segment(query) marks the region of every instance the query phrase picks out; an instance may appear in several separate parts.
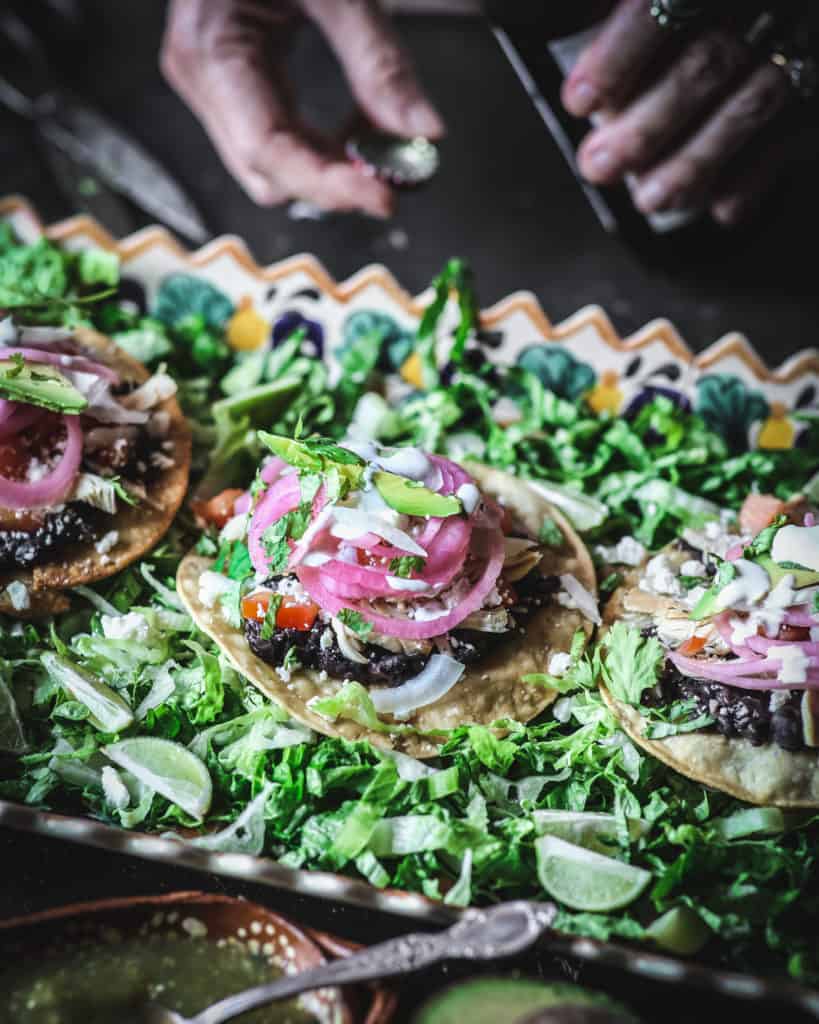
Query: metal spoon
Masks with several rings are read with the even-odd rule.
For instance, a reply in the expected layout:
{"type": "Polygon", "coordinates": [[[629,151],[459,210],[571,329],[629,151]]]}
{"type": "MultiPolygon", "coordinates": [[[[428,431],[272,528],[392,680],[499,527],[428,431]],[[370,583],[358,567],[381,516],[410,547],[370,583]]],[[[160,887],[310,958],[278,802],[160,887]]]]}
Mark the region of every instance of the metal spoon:
{"type": "Polygon", "coordinates": [[[399,937],[363,950],[356,954],[228,997],[210,1006],[192,1018],[184,1017],[155,1003],[148,1004],[136,1017],[133,1024],[221,1024],[257,1007],[318,988],[355,983],[411,973],[433,964],[449,959],[486,960],[514,956],[532,945],[553,923],[557,909],[552,904],[514,901],[485,910],[468,910],[451,928],[439,933],[415,933],[399,937]]]}

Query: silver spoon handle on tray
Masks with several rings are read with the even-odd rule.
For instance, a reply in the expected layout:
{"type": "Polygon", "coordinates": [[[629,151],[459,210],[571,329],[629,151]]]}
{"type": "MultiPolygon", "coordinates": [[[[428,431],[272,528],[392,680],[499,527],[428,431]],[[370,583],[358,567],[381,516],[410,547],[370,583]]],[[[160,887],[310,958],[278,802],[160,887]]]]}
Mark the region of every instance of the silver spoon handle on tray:
{"type": "MultiPolygon", "coordinates": [[[[410,973],[447,959],[488,960],[513,956],[528,948],[552,925],[556,911],[552,904],[515,901],[484,910],[467,911],[450,929],[436,933],[415,933],[393,939],[363,950],[356,954],[228,997],[206,1009],[190,1020],[190,1024],[222,1024],[248,1011],[276,1000],[288,998],[313,989],[361,982],[410,973]]],[[[157,1014],[152,1019],[158,1024],[181,1020],[176,1016],[161,1017],[157,1014]]]]}

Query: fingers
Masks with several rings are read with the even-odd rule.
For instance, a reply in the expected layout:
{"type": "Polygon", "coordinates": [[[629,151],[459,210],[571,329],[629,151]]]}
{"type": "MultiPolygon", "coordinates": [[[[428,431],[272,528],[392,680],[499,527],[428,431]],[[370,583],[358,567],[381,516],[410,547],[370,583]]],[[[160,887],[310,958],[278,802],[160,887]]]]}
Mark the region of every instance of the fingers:
{"type": "Polygon", "coordinates": [[[771,64],[767,64],[754,71],[741,87],[725,100],[681,148],[642,177],[635,195],[635,203],[645,213],[697,205],[703,201],[733,157],[761,131],[785,105],[789,96],[789,87],[782,72],[771,64]]]}
{"type": "Polygon", "coordinates": [[[586,137],[578,153],[579,169],[590,182],[607,185],[618,181],[626,172],[642,170],[663,155],[690,125],[718,102],[737,75],[750,62],[750,52],[737,37],[723,31],[713,31],[691,42],[663,76],[621,112],[613,116],[586,137]]]}
{"type": "Polygon", "coordinates": [[[440,137],[444,131],[443,121],[423,92],[409,58],[378,3],[371,0],[302,0],[301,5],[307,14],[319,24],[342,64],[357,101],[370,119],[382,130],[404,136],[440,137]]]}
{"type": "Polygon", "coordinates": [[[563,86],[562,97],[565,108],[575,116],[584,117],[605,107],[618,108],[628,97],[641,77],[662,51],[672,45],[678,45],[673,33],[663,30],[651,16],[647,0],[621,0],[596,39],[582,54],[563,86]]]}
{"type": "Polygon", "coordinates": [[[271,30],[284,32],[287,24],[271,19],[271,11],[286,5],[239,3],[228,0],[173,0],[161,56],[163,72],[200,119],[227,167],[255,202],[266,206],[291,197],[301,197],[325,208],[360,209],[377,216],[388,216],[392,205],[392,193],[382,182],[368,177],[346,161],[329,158],[311,145],[288,104],[286,85],[275,65],[268,62],[271,30]]]}
{"type": "Polygon", "coordinates": [[[715,192],[710,208],[712,215],[717,222],[727,227],[737,225],[749,219],[775,184],[809,148],[809,141],[804,134],[795,130],[784,133],[777,140],[767,140],[746,160],[742,160],[740,169],[720,182],[715,192]]]}

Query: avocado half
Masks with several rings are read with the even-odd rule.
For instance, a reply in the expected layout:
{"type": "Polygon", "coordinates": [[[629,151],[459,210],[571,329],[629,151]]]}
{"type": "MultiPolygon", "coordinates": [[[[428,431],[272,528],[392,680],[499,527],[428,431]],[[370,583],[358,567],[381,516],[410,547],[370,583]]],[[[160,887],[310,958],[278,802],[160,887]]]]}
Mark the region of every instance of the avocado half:
{"type": "Polygon", "coordinates": [[[452,986],[432,998],[414,1015],[412,1024],[494,1024],[507,1024],[638,1024],[637,1018],[604,994],[564,983],[544,983],[527,979],[488,977],[469,980],[452,986]]]}

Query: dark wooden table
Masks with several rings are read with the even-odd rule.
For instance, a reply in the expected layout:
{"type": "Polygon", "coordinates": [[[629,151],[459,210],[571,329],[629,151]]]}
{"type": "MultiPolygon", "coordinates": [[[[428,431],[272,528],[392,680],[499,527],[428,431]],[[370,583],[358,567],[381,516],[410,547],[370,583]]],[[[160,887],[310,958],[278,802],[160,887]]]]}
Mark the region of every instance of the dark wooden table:
{"type": "MultiPolygon", "coordinates": [[[[673,319],[693,349],[701,349],[729,330],[744,331],[772,363],[815,341],[817,318],[815,255],[819,202],[809,184],[781,189],[761,221],[741,234],[723,236],[704,225],[653,254],[635,252],[618,239],[605,235],[485,25],[477,21],[418,17],[401,23],[422,74],[449,124],[441,172],[427,188],[404,195],[393,223],[385,224],[356,216],[331,216],[318,222],[293,220],[284,209],[259,211],[230,179],[195,120],[164,84],[156,67],[163,5],[88,2],[89,27],[82,44],[69,47],[62,60],[75,88],[117,118],[174,171],[204,212],[214,233],[233,232],[245,238],[259,262],[272,261],[299,252],[314,252],[336,277],[345,277],[369,262],[385,262],[408,289],[421,290],[449,255],[465,256],[474,265],[484,305],[520,287],[534,290],[555,322],[589,303],[603,304],[623,335],[659,315],[673,319]]],[[[245,895],[312,925],[369,943],[408,928],[403,921],[24,834],[0,830],[0,918],[74,901],[198,888],[245,895]]],[[[71,214],[42,165],[24,124],[4,114],[0,119],[0,191],[28,194],[48,221],[71,214]]],[[[327,125],[349,113],[351,103],[325,46],[314,34],[305,33],[294,56],[294,75],[300,83],[306,114],[327,125]]],[[[582,980],[613,987],[649,1019],[691,1020],[694,1013],[718,1014],[723,1008],[716,999],[664,991],[660,987],[585,971],[582,980]]],[[[443,969],[407,986],[402,1018],[424,993],[445,983],[452,974],[443,969]]],[[[520,964],[526,971],[553,974],[559,967],[546,955],[520,964]]],[[[769,1019],[770,1007],[735,1008],[748,1021],[769,1019]]]]}

